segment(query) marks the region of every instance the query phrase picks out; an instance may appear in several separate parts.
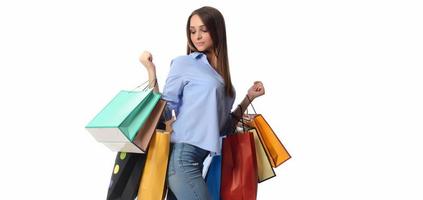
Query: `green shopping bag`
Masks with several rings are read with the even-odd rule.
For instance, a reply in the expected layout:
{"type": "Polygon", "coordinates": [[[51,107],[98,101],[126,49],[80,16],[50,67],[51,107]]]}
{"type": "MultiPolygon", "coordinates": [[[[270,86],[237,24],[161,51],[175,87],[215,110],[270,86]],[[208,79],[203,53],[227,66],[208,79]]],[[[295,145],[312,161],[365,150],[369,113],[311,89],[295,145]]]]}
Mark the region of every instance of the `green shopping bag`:
{"type": "Polygon", "coordinates": [[[152,92],[152,89],[145,90],[139,91],[120,91],[85,127],[94,137],[98,141],[104,144],[112,150],[117,151],[139,153],[145,153],[145,150],[139,148],[134,142],[135,139],[140,128],[146,121],[160,99],[161,94],[152,92]]]}

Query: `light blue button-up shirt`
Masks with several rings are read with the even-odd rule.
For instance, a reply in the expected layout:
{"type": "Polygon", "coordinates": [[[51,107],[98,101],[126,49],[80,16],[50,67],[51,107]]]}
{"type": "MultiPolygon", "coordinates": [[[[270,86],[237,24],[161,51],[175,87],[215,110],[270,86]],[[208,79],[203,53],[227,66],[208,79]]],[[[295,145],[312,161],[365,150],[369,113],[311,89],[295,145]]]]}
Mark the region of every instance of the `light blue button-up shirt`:
{"type": "Polygon", "coordinates": [[[167,106],[165,110],[165,117],[169,118],[171,110],[175,110],[177,120],[173,124],[173,132],[171,136],[171,142],[176,143],[186,143],[191,144],[214,153],[220,154],[220,135],[226,135],[230,129],[229,122],[231,118],[231,111],[235,97],[230,97],[225,94],[225,87],[223,78],[220,75],[209,63],[205,54],[198,52],[194,52],[189,55],[180,56],[172,60],[170,71],[165,84],[162,98],[167,101],[167,106]]]}

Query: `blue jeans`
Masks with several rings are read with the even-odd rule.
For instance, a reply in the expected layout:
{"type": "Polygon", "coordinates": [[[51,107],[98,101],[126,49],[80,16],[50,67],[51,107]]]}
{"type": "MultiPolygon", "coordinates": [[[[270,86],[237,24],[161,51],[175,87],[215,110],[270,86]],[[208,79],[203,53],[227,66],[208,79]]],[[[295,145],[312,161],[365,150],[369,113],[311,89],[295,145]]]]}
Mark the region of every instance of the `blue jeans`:
{"type": "Polygon", "coordinates": [[[168,181],[168,200],[172,200],[176,199],[183,200],[211,200],[211,197],[208,191],[206,183],[202,176],[203,161],[207,156],[210,152],[195,146],[185,143],[176,143],[172,144],[167,175],[168,181]]]}

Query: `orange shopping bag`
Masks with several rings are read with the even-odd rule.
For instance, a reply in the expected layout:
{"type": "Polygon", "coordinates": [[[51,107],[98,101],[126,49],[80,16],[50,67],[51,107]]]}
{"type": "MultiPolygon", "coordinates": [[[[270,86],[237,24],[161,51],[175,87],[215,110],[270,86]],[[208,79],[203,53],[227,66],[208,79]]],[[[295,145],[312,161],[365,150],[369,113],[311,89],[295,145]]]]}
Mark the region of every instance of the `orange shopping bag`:
{"type": "Polygon", "coordinates": [[[254,110],[255,114],[251,114],[244,117],[247,118],[246,123],[249,126],[256,129],[258,133],[259,137],[263,143],[264,148],[273,168],[277,167],[292,157],[290,155],[273,130],[261,114],[257,114],[253,106],[250,101],[250,104],[254,110]]]}

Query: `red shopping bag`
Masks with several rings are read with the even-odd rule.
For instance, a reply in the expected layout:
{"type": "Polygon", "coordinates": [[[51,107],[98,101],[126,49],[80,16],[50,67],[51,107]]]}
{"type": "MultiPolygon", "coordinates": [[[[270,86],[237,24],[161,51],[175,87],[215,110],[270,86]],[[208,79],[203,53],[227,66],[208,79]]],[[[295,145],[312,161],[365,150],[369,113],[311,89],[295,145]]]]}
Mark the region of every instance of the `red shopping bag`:
{"type": "Polygon", "coordinates": [[[221,196],[222,200],[256,200],[258,179],[257,170],[257,166],[254,142],[254,138],[251,132],[245,131],[243,132],[230,135],[223,139],[222,154],[222,164],[221,187],[221,196]]]}

